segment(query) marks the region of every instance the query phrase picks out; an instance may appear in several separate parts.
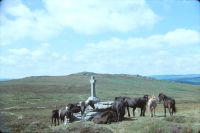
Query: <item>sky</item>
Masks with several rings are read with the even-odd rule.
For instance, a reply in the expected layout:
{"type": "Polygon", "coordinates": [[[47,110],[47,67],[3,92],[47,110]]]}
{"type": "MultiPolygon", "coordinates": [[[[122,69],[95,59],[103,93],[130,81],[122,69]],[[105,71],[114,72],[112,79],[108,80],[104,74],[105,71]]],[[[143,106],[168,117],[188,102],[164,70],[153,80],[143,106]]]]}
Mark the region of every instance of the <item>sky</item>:
{"type": "Polygon", "coordinates": [[[153,75],[168,74],[200,74],[200,3],[195,0],[101,0],[9,0],[3,0],[0,4],[0,78],[20,78],[30,76],[53,75],[67,75],[73,73],[86,71],[100,73],[153,75]]]}

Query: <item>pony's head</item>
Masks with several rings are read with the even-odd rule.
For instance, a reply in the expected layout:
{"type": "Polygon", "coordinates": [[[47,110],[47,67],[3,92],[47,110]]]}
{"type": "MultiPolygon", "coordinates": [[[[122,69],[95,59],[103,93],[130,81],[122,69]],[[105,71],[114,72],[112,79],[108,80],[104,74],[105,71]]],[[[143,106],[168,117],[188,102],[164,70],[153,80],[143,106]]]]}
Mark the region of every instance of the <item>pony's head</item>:
{"type": "Polygon", "coordinates": [[[164,101],[165,95],[161,93],[160,92],[158,96],[159,100],[159,104],[163,99],[164,101]]]}
{"type": "Polygon", "coordinates": [[[86,100],[85,103],[86,105],[90,105],[93,109],[95,109],[94,102],[91,100],[86,100]]]}
{"type": "Polygon", "coordinates": [[[149,98],[154,99],[156,100],[156,97],[153,95],[149,98]]]}
{"type": "Polygon", "coordinates": [[[146,94],[146,95],[143,96],[143,97],[147,102],[149,98],[149,95],[146,94]]]}

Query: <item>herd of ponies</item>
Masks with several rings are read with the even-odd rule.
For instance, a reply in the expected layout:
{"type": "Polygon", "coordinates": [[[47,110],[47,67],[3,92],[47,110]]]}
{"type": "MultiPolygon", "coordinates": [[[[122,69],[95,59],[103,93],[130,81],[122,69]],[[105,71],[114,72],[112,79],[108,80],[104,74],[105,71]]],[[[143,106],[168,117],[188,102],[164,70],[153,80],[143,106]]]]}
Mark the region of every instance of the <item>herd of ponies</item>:
{"type": "MultiPolygon", "coordinates": [[[[61,120],[61,122],[71,122],[75,120],[75,116],[72,114],[81,112],[81,120],[85,120],[84,115],[85,117],[85,111],[88,106],[91,106],[94,112],[97,112],[88,119],[90,120],[97,124],[109,124],[112,122],[117,122],[122,121],[124,120],[125,110],[127,107],[128,116],[130,117],[129,107],[130,108],[132,108],[133,114],[133,118],[135,115],[135,111],[136,107],[141,109],[140,116],[145,116],[146,109],[149,113],[151,117],[155,116],[155,111],[157,104],[157,99],[155,96],[145,95],[142,97],[135,98],[125,97],[115,97],[113,104],[110,107],[102,109],[95,108],[95,104],[91,101],[85,100],[87,101],[82,101],[78,103],[74,104],[68,104],[66,107],[59,109],[52,110],[51,123],[51,125],[59,125],[59,120],[61,120]]],[[[173,117],[173,113],[176,112],[175,101],[176,100],[162,93],[159,93],[158,97],[159,101],[159,103],[163,100],[164,114],[166,118],[166,109],[168,108],[171,117],[172,115],[173,117]]]]}

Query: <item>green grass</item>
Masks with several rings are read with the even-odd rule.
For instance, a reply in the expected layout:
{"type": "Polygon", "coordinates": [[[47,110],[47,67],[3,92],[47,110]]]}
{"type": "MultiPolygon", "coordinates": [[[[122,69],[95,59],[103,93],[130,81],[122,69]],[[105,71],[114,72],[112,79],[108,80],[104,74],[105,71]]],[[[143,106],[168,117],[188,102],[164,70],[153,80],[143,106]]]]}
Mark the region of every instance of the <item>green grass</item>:
{"type": "Polygon", "coordinates": [[[98,125],[88,122],[81,123],[77,122],[67,125],[63,125],[56,127],[50,127],[50,122],[51,110],[53,109],[62,107],[69,103],[85,100],[90,96],[90,82],[89,84],[90,75],[81,73],[67,76],[58,76],[52,77],[48,76],[38,77],[32,77],[16,80],[0,82],[0,106],[1,130],[11,132],[78,132],[82,131],[85,132],[137,132],[170,132],[173,130],[179,130],[179,132],[197,132],[200,128],[200,110],[200,86],[195,86],[151,79],[139,76],[121,75],[95,74],[95,77],[97,81],[96,87],[97,95],[102,101],[113,100],[115,96],[122,96],[139,97],[145,94],[154,94],[156,97],[161,92],[166,94],[176,99],[178,113],[173,117],[163,117],[163,109],[162,104],[159,104],[156,112],[158,117],[152,118],[148,116],[144,117],[139,117],[128,119],[128,117],[125,121],[118,123],[113,123],[109,125],[98,125]],[[37,108],[42,107],[44,108],[37,108]]]}

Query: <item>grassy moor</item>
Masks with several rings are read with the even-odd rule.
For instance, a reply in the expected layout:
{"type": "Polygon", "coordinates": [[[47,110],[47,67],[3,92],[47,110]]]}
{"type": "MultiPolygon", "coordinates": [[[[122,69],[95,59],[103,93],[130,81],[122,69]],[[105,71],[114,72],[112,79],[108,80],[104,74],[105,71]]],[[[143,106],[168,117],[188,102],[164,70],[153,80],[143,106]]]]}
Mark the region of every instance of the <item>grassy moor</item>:
{"type": "Polygon", "coordinates": [[[4,132],[100,132],[115,132],[113,133],[130,132],[150,132],[154,133],[183,132],[189,133],[200,131],[200,86],[196,86],[152,79],[152,78],[143,77],[138,75],[112,74],[99,74],[84,72],[76,74],[72,74],[67,76],[51,76],[29,77],[17,80],[3,81],[0,82],[0,105],[1,131],[4,132]],[[145,94],[154,95],[157,97],[160,92],[164,93],[176,99],[177,113],[171,118],[167,109],[167,117],[164,116],[163,104],[158,104],[156,111],[156,117],[151,118],[147,111],[145,117],[139,117],[139,110],[136,110],[136,117],[132,117],[132,110],[130,119],[126,113],[124,121],[110,124],[98,125],[90,121],[82,122],[74,122],[67,125],[62,124],[55,127],[51,127],[51,111],[54,109],[64,107],[69,103],[73,103],[85,100],[90,96],[90,88],[89,79],[91,75],[94,75],[97,81],[96,86],[97,96],[102,100],[100,101],[113,100],[117,96],[140,97],[145,94]]]}

